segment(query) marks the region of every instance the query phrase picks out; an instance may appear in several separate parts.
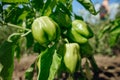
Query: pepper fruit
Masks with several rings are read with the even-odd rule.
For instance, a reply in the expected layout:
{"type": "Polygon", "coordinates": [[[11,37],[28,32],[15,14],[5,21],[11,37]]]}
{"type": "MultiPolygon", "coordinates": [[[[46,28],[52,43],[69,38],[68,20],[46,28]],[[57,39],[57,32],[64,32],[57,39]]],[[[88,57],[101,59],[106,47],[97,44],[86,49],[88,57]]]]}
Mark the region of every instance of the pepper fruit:
{"type": "Polygon", "coordinates": [[[67,34],[70,39],[80,44],[83,44],[89,41],[87,40],[92,37],[93,37],[93,33],[91,29],[84,21],[80,20],[75,20],[72,22],[72,26],[70,30],[68,30],[67,34]]]}
{"type": "Polygon", "coordinates": [[[35,40],[39,42],[42,46],[46,46],[52,41],[56,40],[60,35],[60,29],[56,22],[51,19],[51,18],[47,16],[44,16],[40,17],[34,20],[33,24],[32,25],[32,33],[35,40]]]}
{"type": "Polygon", "coordinates": [[[77,43],[67,43],[65,44],[65,48],[64,61],[65,65],[70,72],[73,73],[74,73],[77,67],[77,66],[78,60],[80,64],[81,58],[79,52],[80,47],[79,46],[77,43]]]}
{"type": "Polygon", "coordinates": [[[72,26],[76,31],[77,32],[83,36],[87,38],[89,38],[93,37],[93,33],[89,26],[83,21],[81,20],[75,20],[72,22],[72,26]]]}
{"type": "Polygon", "coordinates": [[[73,27],[69,32],[68,30],[68,34],[67,32],[69,38],[74,41],[78,43],[83,44],[87,42],[88,40],[88,39],[79,34],[73,27]]]}

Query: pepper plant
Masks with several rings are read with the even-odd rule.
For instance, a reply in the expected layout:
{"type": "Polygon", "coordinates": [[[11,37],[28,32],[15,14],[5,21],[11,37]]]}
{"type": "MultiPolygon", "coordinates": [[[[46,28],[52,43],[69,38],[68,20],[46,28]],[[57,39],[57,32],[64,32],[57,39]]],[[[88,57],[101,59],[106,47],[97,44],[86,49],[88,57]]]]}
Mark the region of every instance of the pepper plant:
{"type": "Polygon", "coordinates": [[[116,51],[113,49],[118,49],[119,50],[120,45],[119,47],[120,35],[120,17],[116,17],[118,18],[115,18],[115,20],[109,20],[108,23],[107,23],[103,26],[101,28],[98,34],[98,37],[99,43],[102,38],[104,39],[106,37],[107,44],[111,50],[111,51],[113,54],[112,55],[116,54],[118,53],[113,51],[116,51]]]}
{"type": "MultiPolygon", "coordinates": [[[[0,13],[2,16],[0,19],[0,25],[10,27],[17,28],[17,30],[8,37],[0,46],[0,79],[7,80],[12,80],[12,75],[14,67],[14,56],[16,53],[17,57],[21,56],[20,55],[21,48],[22,41],[21,43],[21,38],[26,38],[26,46],[28,50],[31,47],[33,47],[33,51],[39,53],[39,54],[34,63],[30,63],[33,64],[28,69],[25,74],[25,79],[28,80],[32,80],[34,73],[34,69],[38,68],[37,69],[37,80],[53,80],[57,74],[58,78],[60,74],[64,71],[69,73],[69,79],[74,79],[74,75],[73,74],[77,71],[81,71],[79,72],[83,75],[78,79],[88,80],[92,79],[92,76],[90,72],[90,68],[88,62],[89,60],[95,72],[99,71],[98,70],[98,68],[94,59],[93,54],[93,50],[90,44],[89,43],[89,39],[93,37],[94,35],[90,27],[82,18],[74,13],[73,10],[72,4],[73,0],[2,0],[1,5],[2,12],[0,13]],[[85,67],[84,67],[86,71],[84,73],[83,68],[81,65],[82,58],[86,58],[85,67]]],[[[91,13],[91,14],[96,15],[97,13],[91,0],[77,0],[83,7],[91,13]]]]}

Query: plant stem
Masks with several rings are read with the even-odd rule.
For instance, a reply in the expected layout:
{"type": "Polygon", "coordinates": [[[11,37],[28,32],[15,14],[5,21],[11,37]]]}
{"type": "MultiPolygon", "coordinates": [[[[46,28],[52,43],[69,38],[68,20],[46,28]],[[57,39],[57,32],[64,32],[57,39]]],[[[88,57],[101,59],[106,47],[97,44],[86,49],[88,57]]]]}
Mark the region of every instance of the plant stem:
{"type": "Polygon", "coordinates": [[[24,30],[29,31],[31,29],[24,28],[20,26],[9,23],[7,23],[7,25],[12,27],[24,30]]]}
{"type": "Polygon", "coordinates": [[[73,80],[72,74],[71,76],[70,74],[67,80],[73,80]]]}
{"type": "Polygon", "coordinates": [[[22,35],[21,36],[23,37],[27,35],[32,31],[30,30],[22,35]]]}
{"type": "Polygon", "coordinates": [[[19,26],[14,24],[8,23],[3,22],[5,21],[0,21],[0,22],[2,25],[6,25],[16,28],[28,31],[30,31],[30,29],[24,28],[21,26],[19,26]]]}
{"type": "Polygon", "coordinates": [[[97,64],[96,63],[95,58],[94,60],[94,56],[91,56],[88,58],[93,68],[94,76],[93,74],[93,79],[98,80],[99,76],[100,70],[97,64]]]}

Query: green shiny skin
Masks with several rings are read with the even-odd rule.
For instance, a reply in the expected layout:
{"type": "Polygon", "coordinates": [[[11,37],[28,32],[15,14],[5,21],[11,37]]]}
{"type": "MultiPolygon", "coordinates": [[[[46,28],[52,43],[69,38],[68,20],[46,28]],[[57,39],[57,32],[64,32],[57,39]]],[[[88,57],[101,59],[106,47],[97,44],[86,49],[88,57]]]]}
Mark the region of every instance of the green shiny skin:
{"type": "Polygon", "coordinates": [[[40,43],[41,45],[46,46],[52,41],[56,39],[57,39],[58,35],[59,37],[60,32],[59,25],[58,27],[57,23],[54,22],[50,17],[46,16],[41,16],[43,17],[40,17],[34,20],[33,24],[32,25],[32,32],[34,39],[40,43]]]}
{"type": "Polygon", "coordinates": [[[64,61],[65,65],[70,72],[70,73],[74,73],[76,69],[78,61],[82,60],[81,59],[79,52],[80,47],[79,46],[77,43],[69,43],[65,44],[65,50],[66,48],[64,56],[64,61]]]}
{"type": "Polygon", "coordinates": [[[78,44],[83,44],[87,42],[88,40],[88,39],[79,34],[73,27],[69,32],[68,30],[68,34],[69,38],[75,42],[80,43],[78,44]]]}
{"type": "Polygon", "coordinates": [[[89,38],[93,37],[93,33],[89,26],[83,21],[81,20],[75,20],[72,22],[72,26],[75,30],[77,32],[83,36],[87,38],[89,38]]]}

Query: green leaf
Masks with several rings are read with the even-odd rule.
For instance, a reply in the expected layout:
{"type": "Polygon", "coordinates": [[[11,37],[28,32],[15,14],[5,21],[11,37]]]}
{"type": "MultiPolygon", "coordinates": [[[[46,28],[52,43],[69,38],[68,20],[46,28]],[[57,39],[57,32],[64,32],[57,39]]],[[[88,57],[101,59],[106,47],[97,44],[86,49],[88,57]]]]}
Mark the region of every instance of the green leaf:
{"type": "Polygon", "coordinates": [[[21,56],[20,52],[21,50],[19,42],[16,44],[15,51],[15,55],[18,60],[19,60],[21,56]]]}
{"type": "Polygon", "coordinates": [[[83,20],[83,17],[76,14],[74,14],[76,20],[77,19],[83,20]]]}
{"type": "Polygon", "coordinates": [[[64,13],[59,10],[57,12],[53,13],[54,14],[50,16],[59,24],[60,25],[62,25],[59,27],[64,28],[69,28],[71,23],[71,20],[69,16],[68,15],[64,13]]]}
{"type": "Polygon", "coordinates": [[[13,3],[19,3],[24,2],[28,2],[28,0],[2,0],[2,2],[13,3]]]}
{"type": "Polygon", "coordinates": [[[89,42],[88,42],[84,44],[80,44],[80,53],[82,57],[88,57],[93,55],[93,49],[91,45],[90,46],[89,42]]]}
{"type": "MultiPolygon", "coordinates": [[[[68,6],[67,7],[67,3],[65,4],[64,4],[61,2],[59,2],[58,5],[59,10],[60,10],[66,14],[69,14],[67,15],[71,16],[71,12],[69,12],[73,10],[70,10],[68,6]]],[[[71,2],[71,4],[72,4],[72,3],[71,2]]]]}
{"type": "MultiPolygon", "coordinates": [[[[51,16],[60,26],[61,28],[69,28],[71,24],[71,20],[72,21],[70,17],[71,16],[71,12],[70,11],[65,4],[64,4],[60,2],[59,1],[55,10],[51,16]]],[[[63,29],[63,30],[64,30],[65,29],[63,29]]]]}
{"type": "Polygon", "coordinates": [[[119,26],[117,27],[111,31],[110,32],[109,39],[109,43],[112,48],[117,42],[120,35],[120,27],[119,26]]]}
{"type": "Polygon", "coordinates": [[[41,46],[37,41],[34,45],[33,51],[35,52],[40,53],[41,46]]]}
{"type": "Polygon", "coordinates": [[[3,66],[2,70],[0,74],[0,75],[3,79],[4,80],[12,80],[12,75],[14,67],[13,58],[14,60],[14,44],[6,41],[0,46],[0,62],[3,66]]]}
{"type": "Polygon", "coordinates": [[[3,68],[3,66],[0,62],[0,74],[2,70],[3,68]]]}
{"type": "Polygon", "coordinates": [[[44,2],[44,0],[31,0],[32,7],[36,9],[38,11],[43,8],[44,2]]]}
{"type": "Polygon", "coordinates": [[[56,52],[55,47],[55,46],[50,47],[52,48],[48,48],[40,54],[38,64],[39,73],[38,76],[38,80],[53,80],[54,76],[58,69],[61,62],[61,59],[56,52]]]}
{"type": "Polygon", "coordinates": [[[53,80],[57,71],[58,71],[59,66],[60,68],[62,58],[61,57],[61,56],[56,53],[56,50],[55,53],[54,53],[52,62],[51,66],[48,80],[53,80]]]}
{"type": "Polygon", "coordinates": [[[38,68],[39,69],[38,80],[47,80],[49,75],[51,63],[52,63],[52,57],[54,53],[55,49],[55,47],[50,47],[52,48],[48,48],[44,51],[40,53],[38,64],[39,65],[38,68]]]}
{"type": "Polygon", "coordinates": [[[53,8],[54,8],[58,1],[59,0],[47,0],[44,6],[42,14],[46,16],[48,16],[53,12],[53,8]]]}
{"type": "Polygon", "coordinates": [[[11,38],[12,40],[12,42],[5,41],[5,42],[0,45],[0,63],[3,67],[1,72],[0,73],[0,78],[1,76],[3,80],[12,80],[12,75],[14,68],[14,53],[16,45],[17,40],[20,38],[20,35],[16,35],[18,36],[15,36],[11,38]]]}
{"type": "Polygon", "coordinates": [[[28,48],[32,47],[33,43],[34,43],[34,39],[33,38],[32,33],[29,33],[26,37],[27,44],[26,42],[27,49],[28,48]]]}
{"type": "MultiPolygon", "coordinates": [[[[16,7],[12,6],[10,7],[6,8],[10,10],[8,12],[5,16],[5,21],[8,22],[15,24],[20,24],[22,20],[19,19],[19,15],[20,17],[21,15],[22,14],[24,10],[21,8],[17,6],[16,7]]],[[[6,11],[7,11],[7,10],[6,9],[6,11]]]]}
{"type": "Polygon", "coordinates": [[[97,13],[92,2],[90,1],[92,0],[77,0],[78,2],[84,6],[84,8],[88,10],[91,14],[96,15],[98,12],[97,13]]]}
{"type": "Polygon", "coordinates": [[[33,80],[34,73],[35,63],[35,62],[26,70],[25,75],[25,80],[33,80]]]}
{"type": "Polygon", "coordinates": [[[110,34],[109,40],[109,44],[111,48],[112,47],[116,44],[119,37],[119,34],[110,34]]]}
{"type": "Polygon", "coordinates": [[[27,15],[28,15],[28,11],[23,11],[23,13],[20,13],[22,14],[18,17],[17,22],[22,21],[24,21],[25,20],[27,15]]]}
{"type": "Polygon", "coordinates": [[[111,34],[120,34],[120,26],[116,26],[113,30],[110,31],[111,34]]]}
{"type": "Polygon", "coordinates": [[[107,31],[108,33],[111,28],[111,24],[110,24],[106,26],[103,26],[98,35],[98,37],[99,39],[103,37],[103,36],[107,31]]]}

